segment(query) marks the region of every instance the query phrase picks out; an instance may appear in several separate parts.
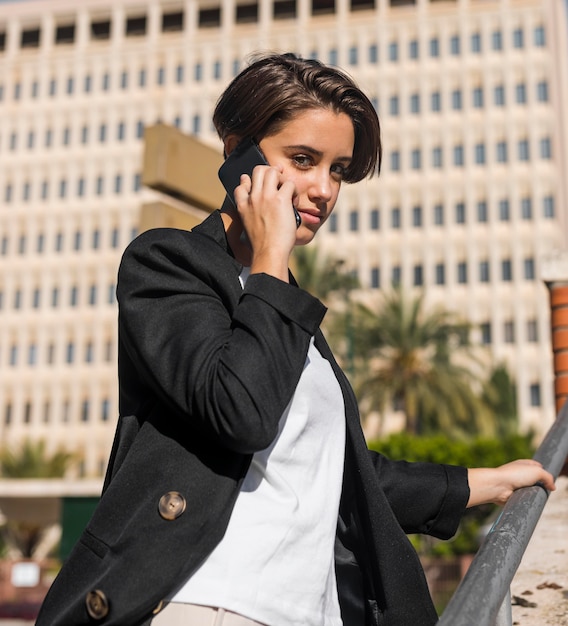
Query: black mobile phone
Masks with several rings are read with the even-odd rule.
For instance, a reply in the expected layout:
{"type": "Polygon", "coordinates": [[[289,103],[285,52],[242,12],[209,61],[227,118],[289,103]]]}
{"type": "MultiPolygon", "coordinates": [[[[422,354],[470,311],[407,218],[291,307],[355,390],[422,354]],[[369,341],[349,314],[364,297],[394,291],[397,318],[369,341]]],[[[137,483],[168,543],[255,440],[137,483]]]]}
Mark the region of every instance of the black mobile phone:
{"type": "MultiPolygon", "coordinates": [[[[258,145],[251,139],[245,139],[238,144],[221,166],[218,172],[218,176],[226,190],[229,197],[235,206],[234,191],[240,183],[240,178],[242,174],[252,175],[252,171],[256,165],[268,165],[268,164],[258,145]]],[[[293,207],[297,229],[301,223],[301,218],[295,207],[293,207]]]]}

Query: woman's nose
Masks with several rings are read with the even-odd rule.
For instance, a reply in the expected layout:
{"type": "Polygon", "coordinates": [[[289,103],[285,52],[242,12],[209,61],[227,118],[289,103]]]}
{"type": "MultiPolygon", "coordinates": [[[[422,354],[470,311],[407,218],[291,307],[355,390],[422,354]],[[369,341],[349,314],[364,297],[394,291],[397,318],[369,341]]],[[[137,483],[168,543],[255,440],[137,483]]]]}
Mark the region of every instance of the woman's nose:
{"type": "Polygon", "coordinates": [[[328,171],[323,172],[314,172],[314,178],[310,187],[309,193],[313,200],[328,201],[332,198],[333,191],[332,186],[332,180],[328,171]]]}

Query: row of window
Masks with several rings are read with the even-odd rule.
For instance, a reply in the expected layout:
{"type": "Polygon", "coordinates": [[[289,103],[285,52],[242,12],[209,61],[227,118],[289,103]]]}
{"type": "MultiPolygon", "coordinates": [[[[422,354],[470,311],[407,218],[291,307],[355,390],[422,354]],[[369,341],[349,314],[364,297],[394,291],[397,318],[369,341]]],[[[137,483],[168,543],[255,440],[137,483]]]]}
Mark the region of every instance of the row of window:
{"type": "Polygon", "coordinates": [[[427,167],[440,169],[446,166],[463,167],[469,164],[483,166],[489,162],[500,163],[507,163],[513,160],[513,156],[517,162],[527,162],[535,158],[532,153],[536,152],[536,157],[544,160],[552,160],[552,142],[550,136],[544,136],[539,139],[536,147],[531,150],[531,143],[529,139],[524,137],[516,142],[516,150],[512,156],[510,142],[502,140],[495,143],[492,152],[484,141],[476,143],[472,146],[471,161],[466,154],[466,147],[461,143],[456,144],[449,149],[449,156],[442,146],[438,145],[433,147],[430,151],[429,162],[425,163],[423,148],[418,147],[411,149],[408,155],[408,161],[404,163],[400,149],[389,150],[387,157],[387,163],[391,171],[399,171],[405,167],[412,170],[421,170],[427,167]]]}
{"type": "MultiPolygon", "coordinates": [[[[123,90],[128,90],[134,87],[145,89],[148,84],[147,70],[143,68],[138,71],[137,77],[132,77],[125,69],[115,78],[118,82],[117,87],[123,90]]],[[[471,103],[474,108],[484,108],[487,97],[483,87],[477,86],[472,90],[471,103]]],[[[525,82],[519,82],[514,87],[513,100],[519,104],[526,104],[528,99],[528,90],[525,82]]],[[[506,93],[504,84],[499,84],[493,87],[492,101],[495,106],[506,106],[506,93]]],[[[537,101],[542,102],[548,101],[548,83],[542,80],[536,83],[535,95],[537,101]]],[[[457,89],[451,92],[450,104],[452,109],[459,110],[463,107],[463,97],[462,90],[457,89]]],[[[74,94],[77,90],[76,79],[70,75],[65,81],[61,88],[67,96],[74,94]]],[[[430,95],[430,111],[440,111],[442,107],[440,92],[436,91],[430,95]]],[[[420,113],[421,107],[420,94],[411,94],[409,108],[410,113],[420,113]]],[[[204,78],[204,65],[199,62],[194,65],[192,77],[193,82],[201,82],[204,78]]],[[[54,97],[58,94],[58,81],[52,77],[45,86],[47,96],[54,97]]],[[[185,73],[183,64],[178,64],[173,70],[174,76],[173,81],[177,84],[183,84],[185,73]]],[[[104,92],[109,91],[111,87],[111,73],[105,72],[100,78],[100,90],[104,92]]],[[[93,76],[88,74],[84,77],[82,85],[84,93],[90,93],[95,88],[93,76]]],[[[399,115],[399,96],[392,96],[389,100],[389,106],[388,110],[391,115],[399,115]]],[[[13,85],[12,99],[17,102],[25,95],[21,81],[13,85]]],[[[157,69],[155,85],[161,86],[166,84],[166,68],[162,66],[157,69]]],[[[40,95],[40,84],[39,80],[34,80],[29,87],[29,94],[32,99],[37,99],[40,95]]],[[[222,69],[220,61],[214,61],[212,68],[212,78],[218,80],[222,78],[222,69]]],[[[0,84],[0,102],[6,98],[4,85],[0,84]]],[[[235,61],[233,67],[233,75],[239,71],[239,62],[235,61]]]]}
{"type": "MultiPolygon", "coordinates": [[[[381,111],[379,102],[375,99],[374,103],[380,114],[386,113],[395,117],[405,112],[412,115],[417,115],[427,111],[434,112],[441,112],[443,108],[442,94],[439,90],[430,93],[428,98],[417,92],[409,95],[407,109],[403,111],[400,95],[389,96],[387,111],[381,111]]],[[[505,84],[499,83],[490,90],[480,86],[476,86],[471,90],[470,103],[472,108],[477,109],[483,108],[488,104],[492,104],[497,107],[505,107],[507,103],[507,94],[505,84]],[[490,92],[491,100],[487,96],[488,91],[490,92]]],[[[460,88],[456,88],[449,93],[449,101],[446,108],[458,111],[464,109],[464,91],[460,88]]],[[[523,105],[528,103],[528,90],[526,82],[519,82],[513,86],[513,99],[516,104],[523,105]]],[[[549,102],[549,96],[548,82],[544,80],[536,81],[534,92],[536,102],[549,102]]]]}
{"type": "MultiPolygon", "coordinates": [[[[22,407],[21,417],[22,423],[27,424],[42,422],[45,424],[53,423],[57,414],[57,421],[68,423],[75,421],[87,422],[97,419],[104,422],[109,420],[111,403],[109,398],[105,397],[100,402],[98,409],[93,404],[91,400],[87,399],[82,401],[78,411],[75,411],[76,417],[72,417],[72,409],[70,400],[64,400],[56,411],[51,401],[45,401],[42,406],[36,408],[31,401],[25,402],[22,407]]],[[[8,426],[14,423],[15,419],[14,412],[15,414],[14,406],[10,401],[5,405],[4,412],[4,425],[8,426]]]]}
{"type": "MultiPolygon", "coordinates": [[[[52,245],[48,248],[45,234],[41,232],[37,235],[34,242],[30,242],[30,236],[25,233],[20,235],[15,242],[15,247],[12,251],[10,244],[12,240],[4,234],[0,240],[0,256],[5,256],[13,252],[20,255],[24,255],[32,253],[42,254],[50,251],[60,253],[70,251],[78,252],[85,249],[98,250],[102,248],[105,243],[103,239],[103,234],[100,228],[94,228],[87,239],[83,230],[76,230],[68,239],[66,244],[65,234],[61,231],[56,232],[53,237],[52,245]]],[[[118,227],[114,227],[109,231],[107,245],[112,249],[117,249],[121,246],[120,231],[118,227]]],[[[137,229],[132,229],[130,235],[132,240],[137,234],[137,229]]]]}
{"type": "MultiPolygon", "coordinates": [[[[460,260],[455,267],[454,281],[458,284],[465,284],[472,282],[468,263],[460,260]]],[[[494,273],[499,269],[499,277],[502,282],[513,282],[513,261],[508,258],[500,261],[499,268],[493,268],[494,273]]],[[[483,260],[478,263],[477,274],[477,281],[481,283],[490,283],[493,265],[487,260],[483,260]]],[[[447,268],[445,263],[436,263],[433,268],[432,284],[444,286],[447,282],[447,268]]],[[[525,280],[535,280],[536,276],[535,261],[531,256],[522,260],[522,275],[525,280]]],[[[411,281],[413,286],[423,286],[425,281],[423,264],[417,264],[412,267],[411,281]]],[[[370,271],[370,288],[381,289],[381,267],[372,267],[370,271]]],[[[402,280],[402,268],[399,264],[391,267],[389,285],[400,285],[402,280]]]]}
{"type": "MultiPolygon", "coordinates": [[[[24,301],[24,292],[19,288],[15,289],[12,295],[12,302],[5,304],[16,310],[19,310],[27,306],[33,309],[39,309],[44,305],[56,308],[63,306],[76,307],[83,305],[90,306],[96,306],[103,303],[114,305],[116,301],[115,291],[116,287],[114,283],[107,285],[105,298],[101,298],[100,286],[96,284],[89,285],[85,290],[84,298],[78,285],[73,285],[69,287],[66,299],[62,298],[61,287],[54,286],[47,295],[44,289],[37,287],[32,290],[29,303],[24,301]]],[[[0,289],[0,310],[4,309],[4,292],[0,289]]]]}
{"type": "MultiPolygon", "coordinates": [[[[447,214],[449,208],[440,203],[432,206],[429,222],[435,226],[444,226],[449,220],[447,214]]],[[[511,204],[509,198],[504,198],[498,201],[496,208],[497,214],[491,218],[499,221],[507,222],[514,218],[512,214],[511,204]]],[[[458,202],[451,208],[453,224],[464,224],[469,221],[468,212],[468,206],[463,202],[458,202]]],[[[425,209],[418,205],[411,208],[408,218],[412,227],[421,228],[426,224],[425,209]]],[[[490,207],[487,201],[481,200],[472,208],[478,223],[488,223],[490,218],[490,207]]],[[[533,220],[533,200],[529,195],[520,199],[519,216],[522,220],[533,220]]],[[[393,207],[388,211],[389,219],[388,226],[392,229],[403,229],[403,211],[398,207],[393,207]]],[[[545,219],[553,219],[555,215],[555,209],[554,196],[548,195],[542,198],[542,214],[545,219]]],[[[381,211],[378,207],[369,211],[367,228],[373,231],[380,230],[383,226],[381,222],[381,211]]],[[[348,212],[348,230],[355,232],[361,230],[360,217],[360,212],[355,209],[348,212]]],[[[328,221],[328,228],[331,233],[339,231],[339,213],[332,213],[328,221]]]]}
{"type": "MultiPolygon", "coordinates": [[[[90,181],[82,175],[76,179],[74,189],[66,178],[61,178],[55,185],[48,180],[44,180],[39,183],[34,197],[34,191],[31,181],[26,181],[22,184],[20,198],[16,197],[14,184],[10,182],[5,185],[3,199],[5,205],[17,201],[28,202],[32,200],[49,200],[53,198],[64,199],[71,197],[83,197],[88,195],[95,196],[101,196],[107,193],[121,194],[128,191],[123,174],[115,174],[114,176],[106,178],[100,174],[90,181]]],[[[138,192],[141,188],[141,175],[137,173],[132,176],[130,188],[131,192],[138,192]]]]}
{"type": "Polygon", "coordinates": [[[82,348],[82,354],[78,354],[78,348],[75,342],[71,341],[61,347],[63,353],[58,357],[56,344],[52,342],[47,344],[43,354],[36,343],[30,343],[26,349],[22,349],[18,344],[11,345],[8,351],[8,366],[15,367],[22,365],[33,366],[40,364],[52,365],[61,362],[68,364],[74,364],[81,361],[88,364],[96,362],[101,362],[112,363],[114,358],[113,342],[108,339],[102,348],[103,352],[100,357],[96,358],[94,343],[88,340],[82,348]]]}
{"type": "MultiPolygon", "coordinates": [[[[38,147],[49,148],[76,145],[87,145],[93,143],[99,143],[103,144],[112,141],[122,142],[127,140],[127,125],[123,120],[116,124],[115,132],[111,133],[108,123],[100,123],[95,130],[85,123],[80,129],[76,129],[74,138],[72,128],[67,126],[62,129],[58,138],[52,128],[46,128],[42,135],[34,130],[30,130],[25,134],[19,134],[14,131],[9,134],[6,147],[8,151],[17,151],[20,147],[28,150],[32,150],[38,147]]],[[[144,125],[143,121],[138,121],[135,126],[133,135],[135,139],[142,139],[144,135],[144,125]]],[[[3,146],[0,137],[0,148],[3,146]]]]}
{"type": "MultiPolygon", "coordinates": [[[[397,172],[405,168],[417,171],[430,167],[434,169],[440,169],[447,166],[464,167],[470,164],[468,159],[466,164],[466,150],[464,144],[455,144],[447,156],[442,146],[436,146],[431,149],[429,163],[424,163],[423,149],[416,147],[408,153],[408,162],[403,162],[401,151],[397,149],[388,152],[387,161],[390,171],[397,172]]],[[[65,178],[59,180],[55,190],[51,190],[49,180],[40,182],[35,199],[46,200],[56,197],[62,199],[69,198],[73,192],[76,198],[88,195],[100,196],[105,194],[110,183],[110,193],[119,194],[126,192],[124,174],[115,174],[111,181],[105,181],[105,177],[98,175],[90,182],[83,175],[75,181],[75,188],[71,190],[69,181],[65,178]]],[[[509,142],[499,141],[495,143],[493,155],[488,154],[489,150],[485,143],[477,143],[473,146],[471,164],[482,167],[490,162],[505,164],[511,160],[509,142]]],[[[22,185],[20,198],[16,198],[14,185],[11,181],[5,185],[3,199],[4,203],[9,204],[18,200],[25,202],[34,200],[31,181],[25,181],[22,185]]],[[[524,137],[516,142],[516,161],[527,162],[533,159],[530,140],[524,137]]],[[[536,149],[537,157],[543,160],[552,160],[552,139],[546,136],[540,138],[536,149]]],[[[141,187],[141,175],[137,173],[133,175],[130,189],[133,193],[139,191],[141,187]]]]}

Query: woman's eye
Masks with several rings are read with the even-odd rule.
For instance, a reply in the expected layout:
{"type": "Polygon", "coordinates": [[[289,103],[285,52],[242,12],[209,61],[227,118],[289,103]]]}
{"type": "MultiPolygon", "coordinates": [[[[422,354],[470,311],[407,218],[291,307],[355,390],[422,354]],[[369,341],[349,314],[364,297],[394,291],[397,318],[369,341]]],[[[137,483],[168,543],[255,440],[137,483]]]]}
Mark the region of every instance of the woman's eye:
{"type": "Polygon", "coordinates": [[[292,158],[296,166],[303,168],[309,167],[310,166],[312,162],[310,157],[306,155],[296,155],[292,158]]]}
{"type": "Polygon", "coordinates": [[[340,164],[337,164],[332,166],[331,171],[334,175],[340,178],[342,178],[345,176],[346,170],[345,166],[344,166],[340,164]]]}

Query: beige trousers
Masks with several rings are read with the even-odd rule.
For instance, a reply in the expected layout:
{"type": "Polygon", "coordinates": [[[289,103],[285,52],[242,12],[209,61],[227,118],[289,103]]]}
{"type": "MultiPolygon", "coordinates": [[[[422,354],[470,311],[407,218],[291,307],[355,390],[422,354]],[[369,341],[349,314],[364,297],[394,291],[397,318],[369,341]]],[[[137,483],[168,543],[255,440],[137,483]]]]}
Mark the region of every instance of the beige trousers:
{"type": "Polygon", "coordinates": [[[223,609],[190,604],[176,603],[169,603],[152,621],[150,626],[265,626],[257,622],[232,612],[223,609]]]}

